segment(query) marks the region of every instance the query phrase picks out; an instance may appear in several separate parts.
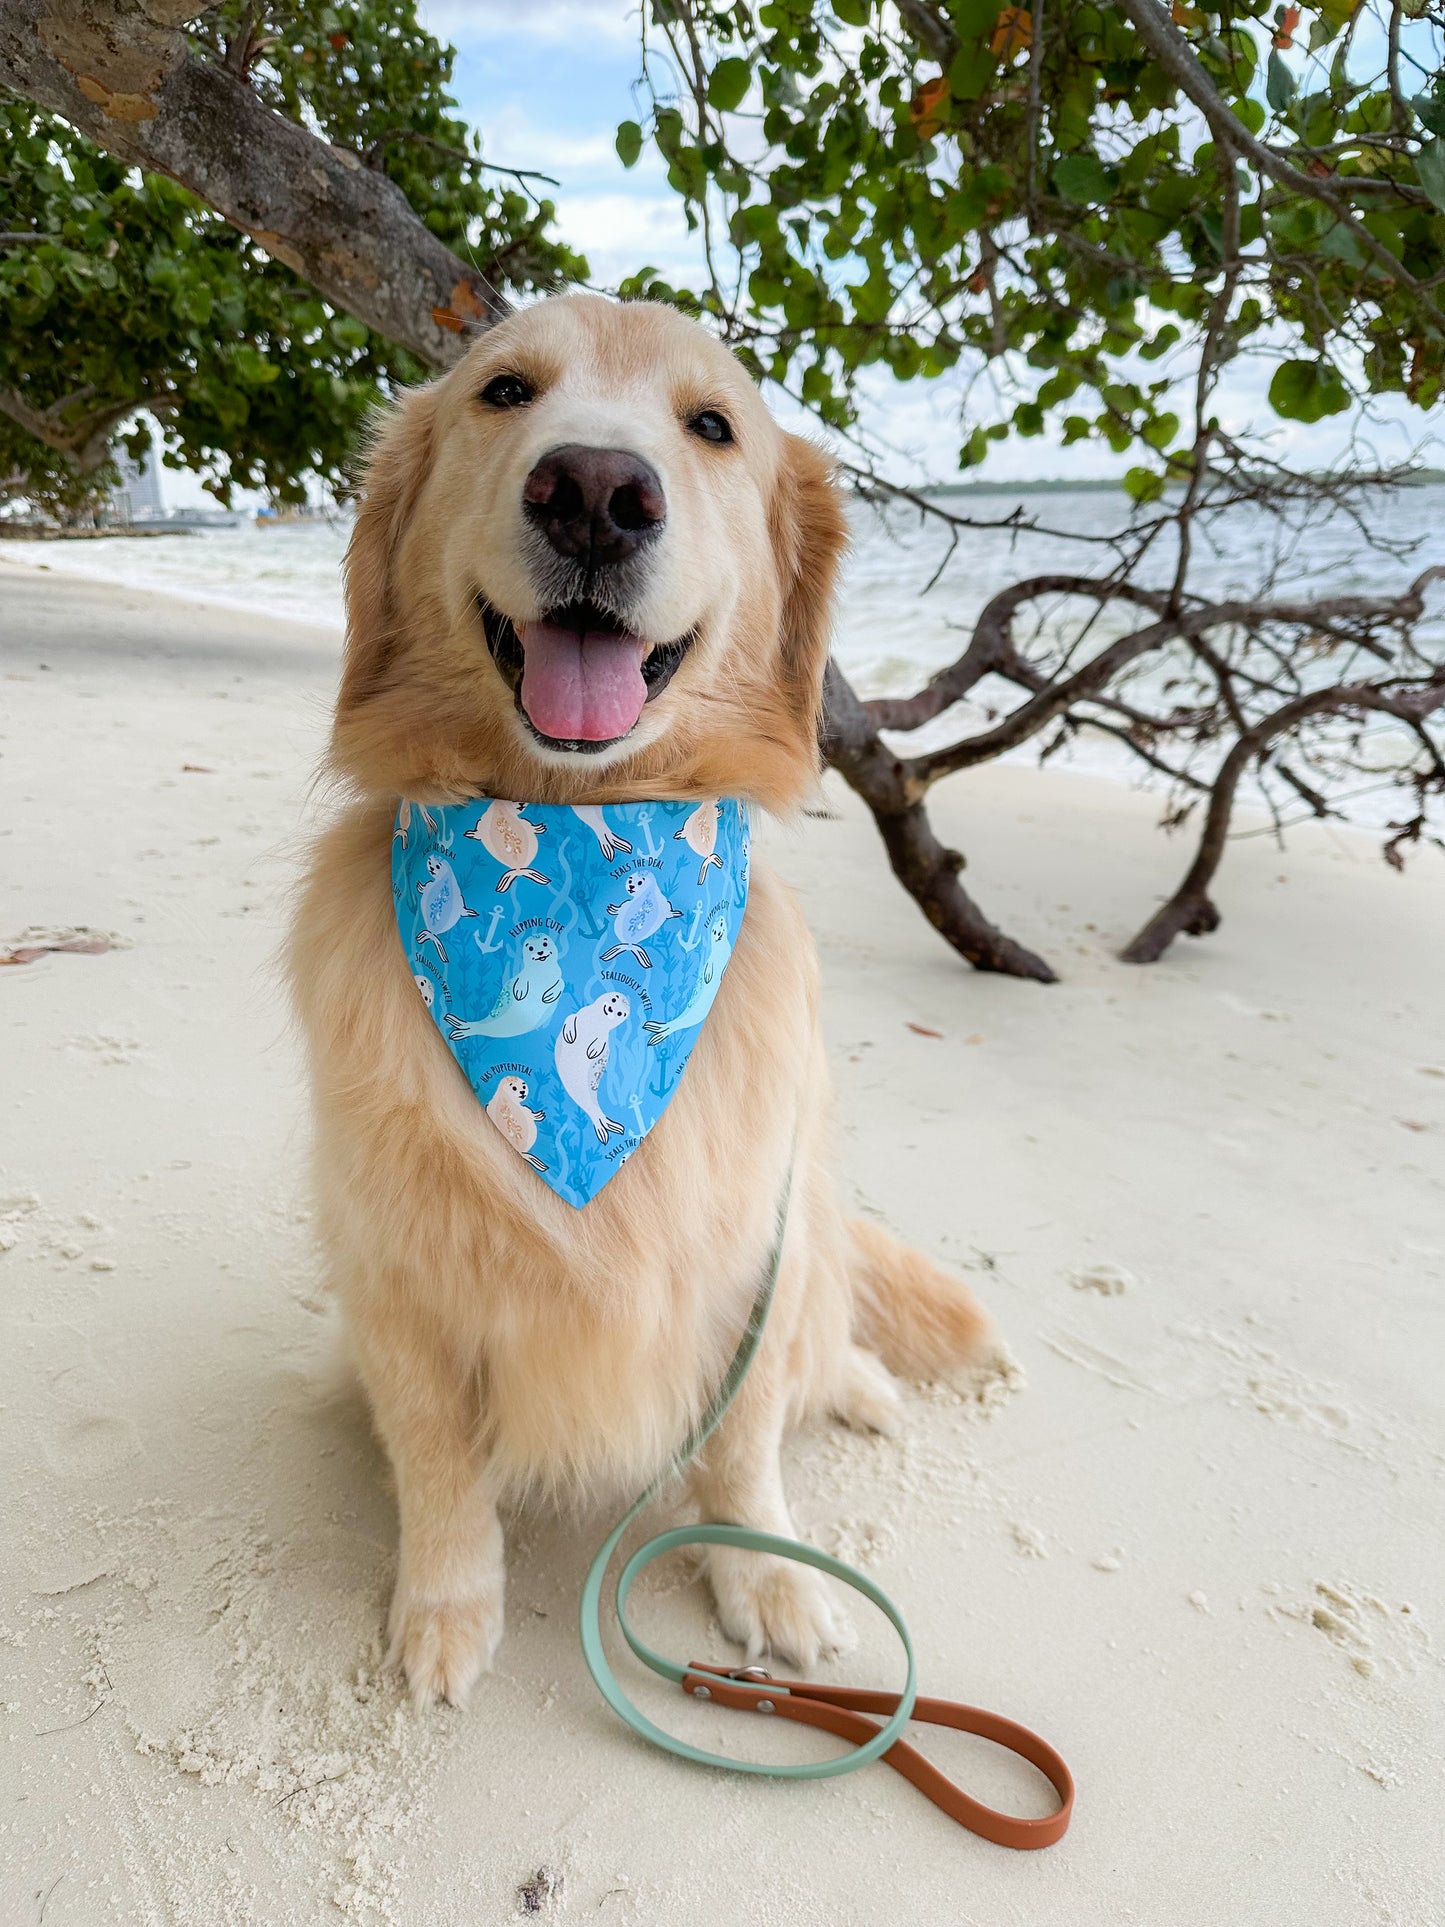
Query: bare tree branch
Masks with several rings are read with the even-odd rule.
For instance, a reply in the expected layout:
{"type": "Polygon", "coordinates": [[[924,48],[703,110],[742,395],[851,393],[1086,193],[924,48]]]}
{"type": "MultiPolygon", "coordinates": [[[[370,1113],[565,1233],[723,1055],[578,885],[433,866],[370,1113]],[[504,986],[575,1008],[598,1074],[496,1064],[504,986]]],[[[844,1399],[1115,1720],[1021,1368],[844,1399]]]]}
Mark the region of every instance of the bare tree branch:
{"type": "MultiPolygon", "coordinates": [[[[1054,680],[992,729],[906,763],[906,778],[918,794],[943,775],[993,759],[1029,739],[1075,703],[1103,688],[1131,663],[1172,638],[1198,639],[1212,629],[1237,625],[1286,624],[1319,633],[1336,632],[1343,623],[1381,624],[1416,619],[1423,609],[1423,589],[1443,571],[1430,570],[1402,597],[1341,596],[1310,601],[1253,602],[1237,600],[1181,609],[1110,644],[1070,677],[1054,680]]],[[[1141,599],[1134,589],[1122,584],[1119,592],[1131,600],[1141,599]]]]}
{"type": "Polygon", "coordinates": [[[1412,722],[1445,704],[1445,674],[1439,679],[1407,695],[1395,695],[1371,685],[1341,685],[1308,693],[1268,715],[1235,741],[1217,776],[1197,854],[1178,889],[1120,954],[1123,961],[1142,964],[1156,961],[1179,934],[1206,935],[1218,927],[1222,917],[1207,892],[1224,853],[1237,787],[1248,765],[1265,751],[1269,744],[1312,716],[1328,713],[1382,712],[1412,722]]]}
{"type": "Polygon", "coordinates": [[[911,697],[870,699],[863,705],[870,720],[879,728],[908,732],[930,722],[959,700],[990,673],[1012,673],[1017,666],[1013,651],[1012,620],[1020,606],[1050,594],[1077,596],[1102,601],[1125,600],[1162,613],[1169,603],[1166,595],[1114,580],[1062,574],[1032,577],[1015,584],[992,598],[978,617],[969,647],[955,663],[936,673],[922,691],[911,697]]]}

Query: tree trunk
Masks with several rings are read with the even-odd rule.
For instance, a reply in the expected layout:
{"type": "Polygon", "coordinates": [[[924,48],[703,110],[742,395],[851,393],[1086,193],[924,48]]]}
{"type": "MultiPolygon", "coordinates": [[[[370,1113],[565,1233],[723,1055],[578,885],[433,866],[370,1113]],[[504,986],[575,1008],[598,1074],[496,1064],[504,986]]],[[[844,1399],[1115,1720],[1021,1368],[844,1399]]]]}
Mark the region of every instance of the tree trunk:
{"type": "Polygon", "coordinates": [[[903,764],[881,741],[876,728],[837,663],[830,660],[826,677],[822,745],[826,757],[872,811],[895,874],[939,934],[975,968],[1051,983],[1058,979],[1046,962],[992,925],[958,881],[963,855],[939,843],[931,827],[920,794],[907,782],[903,764]]]}

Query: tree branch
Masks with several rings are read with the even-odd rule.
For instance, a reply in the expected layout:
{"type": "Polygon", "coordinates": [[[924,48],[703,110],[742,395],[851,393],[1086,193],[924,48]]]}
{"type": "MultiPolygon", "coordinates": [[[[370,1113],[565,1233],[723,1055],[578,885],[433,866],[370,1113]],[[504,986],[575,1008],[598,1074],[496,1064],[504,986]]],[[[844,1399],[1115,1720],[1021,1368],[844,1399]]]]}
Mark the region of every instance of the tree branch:
{"type": "Polygon", "coordinates": [[[1048,594],[1059,593],[1102,601],[1127,600],[1160,613],[1167,607],[1168,596],[1114,580],[1064,574],[1033,576],[1012,586],[992,598],[978,617],[968,649],[956,662],[935,674],[920,692],[909,698],[873,699],[863,704],[868,716],[877,727],[901,731],[916,730],[952,706],[988,674],[1012,666],[1012,620],[1019,607],[1048,594]]]}
{"type": "Polygon", "coordinates": [[[255,24],[256,0],[248,0],[242,9],[236,31],[224,45],[223,66],[240,80],[245,81],[256,49],[255,24]]]}
{"type": "MultiPolygon", "coordinates": [[[[1210,629],[1238,624],[1281,623],[1327,633],[1337,624],[1350,621],[1373,624],[1416,620],[1423,609],[1423,590],[1445,570],[1428,570],[1402,597],[1341,596],[1319,600],[1266,603],[1231,601],[1185,608],[1113,642],[1066,680],[1054,680],[992,729],[906,763],[905,776],[918,795],[941,776],[990,760],[1025,741],[1074,704],[1098,691],[1131,663],[1176,635],[1193,642],[1210,629]]],[[[1125,590],[1131,599],[1139,599],[1137,591],[1125,590]]]]}
{"type": "Polygon", "coordinates": [[[959,51],[958,38],[943,8],[929,4],[929,0],[896,0],[897,10],[902,23],[930,56],[946,69],[959,51]]]}
{"type": "Polygon", "coordinates": [[[0,83],[70,121],[81,133],[129,164],[165,174],[181,183],[342,309],[438,370],[459,360],[472,328],[495,321],[505,308],[485,276],[462,261],[427,229],[396,186],[349,151],[329,145],[295,122],[268,109],[236,73],[194,55],[177,26],[197,11],[191,0],[149,0],[145,12],[132,0],[0,0],[0,83]]]}
{"type": "Polygon", "coordinates": [[[108,459],[111,435],[118,424],[145,403],[139,399],[104,406],[68,426],[63,419],[66,410],[85,398],[85,392],[68,397],[44,411],[32,407],[16,389],[0,385],[0,410],[32,437],[69,458],[80,475],[91,474],[108,459]]]}
{"type": "Polygon", "coordinates": [[[1218,927],[1222,917],[1207,892],[1223,855],[1239,781],[1250,762],[1263,754],[1270,743],[1311,717],[1326,713],[1381,712],[1414,723],[1445,703],[1445,674],[1442,670],[1436,679],[1403,697],[1368,684],[1340,685],[1304,694],[1266,716],[1238,738],[1225,759],[1216,778],[1197,854],[1175,894],[1162,906],[1120,954],[1122,961],[1141,964],[1155,962],[1179,934],[1206,935],[1218,927]]]}

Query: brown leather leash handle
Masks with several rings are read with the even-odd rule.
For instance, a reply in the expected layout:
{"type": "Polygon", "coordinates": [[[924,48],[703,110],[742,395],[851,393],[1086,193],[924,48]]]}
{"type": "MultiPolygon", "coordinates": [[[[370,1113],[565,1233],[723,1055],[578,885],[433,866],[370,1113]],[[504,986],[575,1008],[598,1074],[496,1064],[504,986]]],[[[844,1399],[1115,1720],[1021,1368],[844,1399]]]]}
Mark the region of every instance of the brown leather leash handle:
{"type": "MultiPolygon", "coordinates": [[[[991,1842],[1017,1850],[1041,1849],[1057,1842],[1066,1833],[1072,1814],[1075,1787],[1068,1766],[1052,1746],[1021,1724],[984,1710],[949,1700],[919,1697],[912,1712],[915,1720],[980,1736],[1023,1757],[1049,1780],[1062,1802],[1054,1814],[1039,1819],[1003,1814],[970,1797],[914,1747],[900,1739],[882,1757],[955,1822],[991,1842]]],[[[769,1678],[755,1669],[731,1669],[692,1661],[682,1682],[682,1691],[730,1708],[766,1713],[825,1730],[856,1745],[875,1737],[881,1728],[867,1714],[892,1715],[900,1705],[900,1694],[769,1678]]]]}

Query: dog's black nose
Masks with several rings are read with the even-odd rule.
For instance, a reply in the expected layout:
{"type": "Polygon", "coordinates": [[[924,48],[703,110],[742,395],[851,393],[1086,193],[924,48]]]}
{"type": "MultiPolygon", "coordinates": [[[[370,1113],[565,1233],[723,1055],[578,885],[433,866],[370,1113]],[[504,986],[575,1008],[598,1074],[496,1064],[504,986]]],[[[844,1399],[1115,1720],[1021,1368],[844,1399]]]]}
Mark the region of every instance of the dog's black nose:
{"type": "Polygon", "coordinates": [[[663,487],[654,469],[639,456],[623,450],[570,445],[551,451],[535,464],[523,487],[525,513],[560,555],[581,560],[591,569],[628,559],[663,523],[667,511],[663,487]]]}

